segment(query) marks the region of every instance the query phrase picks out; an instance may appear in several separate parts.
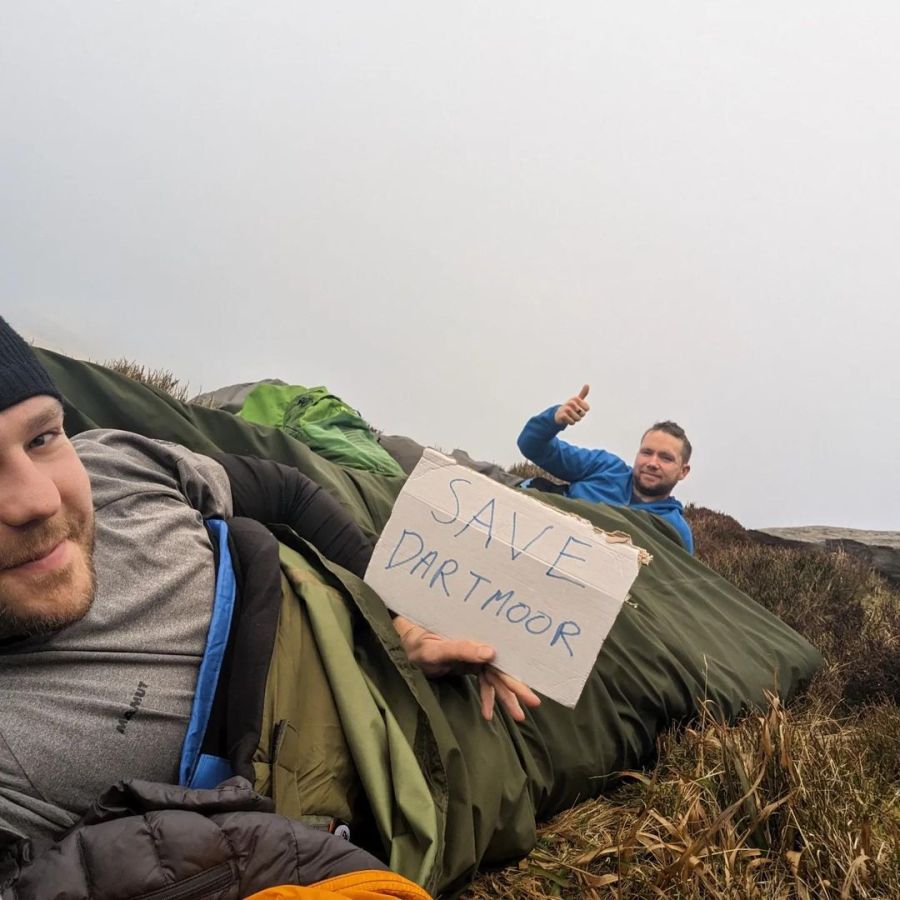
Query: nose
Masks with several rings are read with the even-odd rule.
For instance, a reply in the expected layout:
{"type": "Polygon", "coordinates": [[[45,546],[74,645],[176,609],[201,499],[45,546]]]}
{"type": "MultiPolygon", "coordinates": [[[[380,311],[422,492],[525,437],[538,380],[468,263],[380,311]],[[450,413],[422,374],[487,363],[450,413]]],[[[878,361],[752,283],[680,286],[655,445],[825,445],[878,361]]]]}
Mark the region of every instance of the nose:
{"type": "Polygon", "coordinates": [[[25,452],[16,458],[4,460],[0,467],[0,523],[10,527],[20,527],[48,519],[55,515],[61,509],[61,497],[56,484],[50,474],[32,460],[25,452]]]}

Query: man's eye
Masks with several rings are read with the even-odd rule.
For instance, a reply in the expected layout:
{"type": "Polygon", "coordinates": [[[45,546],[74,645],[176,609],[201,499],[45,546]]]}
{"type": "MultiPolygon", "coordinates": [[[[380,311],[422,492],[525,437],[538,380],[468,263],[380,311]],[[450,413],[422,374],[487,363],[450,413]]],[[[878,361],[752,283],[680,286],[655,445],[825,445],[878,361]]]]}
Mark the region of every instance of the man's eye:
{"type": "Polygon", "coordinates": [[[62,432],[56,431],[47,431],[37,436],[30,441],[28,445],[29,449],[40,449],[51,443],[62,432]]]}

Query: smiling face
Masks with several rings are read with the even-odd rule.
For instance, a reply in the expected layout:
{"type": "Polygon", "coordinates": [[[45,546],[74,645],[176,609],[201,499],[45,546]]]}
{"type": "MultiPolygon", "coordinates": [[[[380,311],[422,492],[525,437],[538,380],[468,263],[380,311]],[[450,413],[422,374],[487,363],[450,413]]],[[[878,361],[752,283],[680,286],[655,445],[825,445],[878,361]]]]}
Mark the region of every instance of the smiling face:
{"type": "Polygon", "coordinates": [[[669,496],[677,483],[687,476],[691,467],[683,461],[684,448],[681,439],[662,431],[650,430],[644,435],[633,466],[633,490],[638,497],[644,500],[664,499],[669,496]]]}
{"type": "Polygon", "coordinates": [[[63,430],[63,411],[59,401],[47,396],[35,396],[0,412],[0,637],[51,633],[82,618],[88,612],[95,593],[92,561],[94,524],[90,483],[85,470],[63,430]]]}

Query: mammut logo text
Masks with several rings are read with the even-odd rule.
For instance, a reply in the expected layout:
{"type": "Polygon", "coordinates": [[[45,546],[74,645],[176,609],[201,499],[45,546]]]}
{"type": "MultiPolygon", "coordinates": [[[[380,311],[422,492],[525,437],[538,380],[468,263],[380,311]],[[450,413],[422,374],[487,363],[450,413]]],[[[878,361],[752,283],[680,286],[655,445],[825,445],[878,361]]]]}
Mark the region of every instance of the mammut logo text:
{"type": "Polygon", "coordinates": [[[148,685],[141,680],[133,696],[128,708],[118,720],[117,728],[116,729],[120,734],[124,734],[127,726],[130,721],[135,715],[140,707],[145,696],[148,685]]]}

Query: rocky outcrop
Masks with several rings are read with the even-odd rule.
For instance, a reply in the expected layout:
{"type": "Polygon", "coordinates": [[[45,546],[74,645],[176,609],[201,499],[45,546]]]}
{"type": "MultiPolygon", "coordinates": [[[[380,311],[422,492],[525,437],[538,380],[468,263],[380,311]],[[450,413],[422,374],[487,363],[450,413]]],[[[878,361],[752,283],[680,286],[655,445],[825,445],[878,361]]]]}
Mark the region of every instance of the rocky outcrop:
{"type": "Polygon", "coordinates": [[[828,551],[842,551],[869,564],[896,587],[900,587],[900,532],[890,531],[872,531],[826,527],[811,526],[791,528],[777,528],[747,531],[750,537],[760,543],[828,551]]]}

